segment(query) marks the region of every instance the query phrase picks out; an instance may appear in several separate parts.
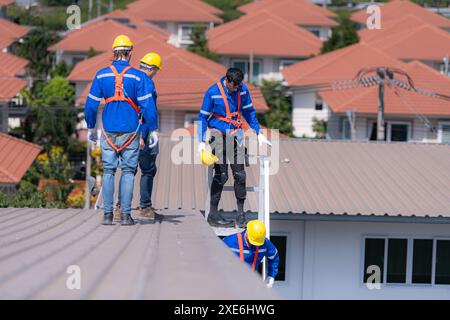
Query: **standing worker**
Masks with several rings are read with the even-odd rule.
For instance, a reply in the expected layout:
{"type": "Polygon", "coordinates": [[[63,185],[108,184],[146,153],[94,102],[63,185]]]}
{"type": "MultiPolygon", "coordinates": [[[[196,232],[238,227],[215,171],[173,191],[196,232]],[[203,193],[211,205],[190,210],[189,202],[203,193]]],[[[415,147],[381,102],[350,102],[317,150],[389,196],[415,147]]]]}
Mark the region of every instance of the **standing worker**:
{"type": "Polygon", "coordinates": [[[211,128],[211,136],[210,143],[213,153],[218,157],[218,162],[214,164],[214,176],[211,187],[210,210],[207,221],[214,226],[232,226],[234,222],[225,220],[218,210],[218,206],[224,185],[228,179],[228,160],[230,164],[234,179],[234,188],[238,212],[234,225],[241,227],[245,227],[247,221],[244,212],[244,204],[246,196],[245,149],[241,118],[241,114],[257,135],[260,147],[263,143],[270,144],[266,137],[261,133],[259,125],[247,86],[242,83],[244,76],[241,70],[237,68],[230,68],[224,77],[208,89],[204,97],[203,104],[197,120],[201,123],[198,136],[199,144],[198,148],[201,155],[206,154],[207,147],[205,141],[207,128],[211,128]]]}
{"type": "MultiPolygon", "coordinates": [[[[140,204],[138,217],[152,220],[164,218],[163,216],[155,212],[154,208],[152,208],[151,196],[152,192],[154,178],[157,170],[156,165],[156,159],[159,152],[159,146],[157,130],[159,125],[157,123],[143,123],[140,139],[139,166],[141,170],[140,189],[140,204]]],[[[162,60],[159,54],[151,52],[145,55],[140,61],[140,70],[144,72],[146,76],[146,86],[150,87],[149,88],[157,111],[157,94],[153,78],[162,67],[162,60]]],[[[116,206],[114,219],[121,220],[120,205],[120,187],[119,189],[119,200],[116,206]]],[[[138,170],[136,167],[135,175],[138,170]]]]}
{"type": "Polygon", "coordinates": [[[102,187],[104,207],[104,216],[102,224],[107,225],[113,225],[113,205],[115,172],[119,166],[122,172],[120,180],[121,225],[134,225],[131,215],[131,205],[133,193],[135,171],[138,165],[139,149],[139,141],[137,137],[143,120],[149,127],[157,123],[157,116],[156,107],[152,98],[152,90],[145,82],[146,75],[141,71],[133,68],[129,65],[133,47],[131,40],[125,35],[120,35],[115,38],[112,48],[114,57],[111,66],[106,67],[97,72],[94,79],[86,102],[85,117],[88,129],[88,140],[96,145],[97,139],[96,123],[98,106],[104,97],[105,104],[102,114],[102,128],[101,142],[102,160],[104,169],[102,187]]]}
{"type": "Polygon", "coordinates": [[[270,240],[266,238],[266,232],[265,225],[259,220],[253,220],[248,222],[246,230],[226,237],[223,241],[235,254],[239,256],[241,261],[246,263],[251,266],[253,271],[257,269],[263,258],[266,257],[268,264],[268,272],[266,280],[266,283],[269,288],[273,287],[274,279],[278,273],[279,257],[277,249],[270,240]]]}

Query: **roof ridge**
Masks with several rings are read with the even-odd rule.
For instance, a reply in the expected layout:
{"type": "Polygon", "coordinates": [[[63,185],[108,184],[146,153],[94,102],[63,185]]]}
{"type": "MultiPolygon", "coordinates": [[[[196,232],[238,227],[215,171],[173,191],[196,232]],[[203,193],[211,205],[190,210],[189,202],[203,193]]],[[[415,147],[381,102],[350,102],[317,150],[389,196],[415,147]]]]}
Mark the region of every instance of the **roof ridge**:
{"type": "MultiPolygon", "coordinates": [[[[227,31],[223,33],[214,40],[218,42],[218,46],[222,45],[245,35],[253,31],[262,25],[270,22],[274,23],[281,28],[298,39],[309,42],[310,44],[314,45],[312,38],[308,38],[310,32],[298,26],[291,22],[282,19],[275,15],[270,13],[265,10],[261,10],[257,15],[264,14],[270,17],[264,21],[259,21],[247,26],[243,29],[239,30],[239,31],[243,30],[240,33],[236,32],[233,33],[233,29],[227,31]],[[220,40],[224,37],[231,34],[232,36],[229,38],[220,40]],[[294,32],[294,27],[296,29],[294,32]]],[[[316,41],[321,41],[318,37],[316,41]]],[[[311,33],[311,37],[315,36],[311,33]]]]}

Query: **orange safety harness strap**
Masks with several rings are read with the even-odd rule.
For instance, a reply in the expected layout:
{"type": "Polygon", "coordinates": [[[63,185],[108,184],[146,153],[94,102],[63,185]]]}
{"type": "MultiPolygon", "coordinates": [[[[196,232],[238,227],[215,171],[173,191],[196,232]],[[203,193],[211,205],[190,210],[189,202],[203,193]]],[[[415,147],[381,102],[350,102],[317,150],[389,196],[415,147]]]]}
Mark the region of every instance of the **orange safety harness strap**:
{"type": "MultiPolygon", "coordinates": [[[[130,66],[125,67],[123,71],[119,74],[116,69],[112,64],[110,67],[115,76],[115,91],[114,96],[109,98],[105,99],[105,104],[115,101],[123,101],[128,102],[133,109],[137,112],[140,119],[141,115],[141,109],[136,105],[132,99],[125,95],[123,88],[123,77],[126,72],[132,67],[130,66]]],[[[102,122],[101,129],[103,134],[108,144],[118,153],[124,149],[135,139],[140,128],[141,122],[139,121],[138,127],[131,137],[122,145],[118,147],[111,141],[107,135],[106,131],[105,131],[102,122]]]]}
{"type": "Polygon", "coordinates": [[[238,97],[237,110],[234,112],[230,112],[230,108],[229,105],[228,100],[221,82],[219,81],[218,80],[217,85],[218,87],[225,105],[226,111],[226,117],[221,116],[214,113],[212,113],[213,116],[218,119],[227,123],[231,123],[235,128],[232,132],[231,134],[234,134],[238,129],[242,128],[241,115],[239,111],[240,111],[241,98],[240,92],[238,90],[238,97]],[[237,117],[234,120],[233,117],[237,117]]]}
{"type": "MultiPolygon", "coordinates": [[[[236,235],[238,236],[238,241],[240,256],[240,261],[244,262],[244,258],[243,241],[242,235],[240,232],[236,235]]],[[[252,270],[255,271],[256,267],[256,265],[259,253],[259,248],[260,247],[256,246],[254,257],[252,264],[252,270]]]]}

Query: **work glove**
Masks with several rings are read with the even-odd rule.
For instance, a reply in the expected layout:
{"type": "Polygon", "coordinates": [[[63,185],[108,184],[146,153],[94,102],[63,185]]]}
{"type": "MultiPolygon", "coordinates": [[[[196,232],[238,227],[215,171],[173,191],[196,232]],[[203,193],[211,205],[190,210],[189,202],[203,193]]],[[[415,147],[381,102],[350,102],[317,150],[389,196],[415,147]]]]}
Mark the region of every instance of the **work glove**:
{"type": "Polygon", "coordinates": [[[158,135],[156,131],[154,131],[150,133],[149,140],[149,147],[150,149],[155,147],[157,145],[158,141],[158,135]]]}
{"type": "Polygon", "coordinates": [[[267,277],[266,282],[267,289],[268,288],[272,288],[275,280],[273,277],[267,277]]]}
{"type": "Polygon", "coordinates": [[[95,146],[97,143],[98,138],[97,131],[95,128],[93,129],[88,129],[88,135],[87,137],[89,142],[93,144],[95,146]]]}
{"type": "Polygon", "coordinates": [[[257,136],[258,142],[260,147],[262,147],[263,144],[269,144],[267,145],[272,146],[271,142],[261,133],[260,132],[257,136]]]}

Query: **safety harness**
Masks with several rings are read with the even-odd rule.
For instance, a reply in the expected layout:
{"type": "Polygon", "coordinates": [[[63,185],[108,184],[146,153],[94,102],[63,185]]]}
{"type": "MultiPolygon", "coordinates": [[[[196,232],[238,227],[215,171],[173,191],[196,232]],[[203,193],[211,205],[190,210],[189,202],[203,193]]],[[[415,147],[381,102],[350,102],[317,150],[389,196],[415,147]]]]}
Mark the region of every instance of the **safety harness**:
{"type": "Polygon", "coordinates": [[[241,98],[240,92],[238,90],[238,95],[237,110],[234,112],[230,112],[230,109],[227,97],[226,95],[222,84],[221,81],[218,81],[217,84],[218,87],[225,105],[226,111],[226,116],[224,117],[214,113],[212,113],[212,116],[224,122],[232,124],[235,128],[231,133],[232,136],[238,130],[242,127],[241,116],[240,112],[241,98]],[[234,120],[233,117],[237,117],[234,120]]]}
{"type": "MultiPolygon", "coordinates": [[[[244,253],[243,244],[243,240],[241,232],[240,232],[236,235],[238,236],[238,240],[240,256],[240,261],[244,262],[244,253]]],[[[259,252],[259,248],[260,247],[256,246],[254,257],[252,265],[252,268],[253,272],[256,268],[256,265],[258,257],[259,252]]]]}
{"type": "Polygon", "coordinates": [[[134,140],[138,133],[140,129],[141,123],[141,110],[138,105],[136,105],[132,99],[128,97],[123,87],[123,78],[125,74],[132,67],[130,66],[125,67],[121,73],[119,74],[116,69],[112,64],[110,68],[114,74],[115,78],[115,89],[114,96],[109,98],[105,99],[105,104],[116,101],[122,101],[126,102],[138,113],[139,121],[138,127],[131,137],[125,142],[122,146],[118,147],[110,140],[105,131],[102,122],[101,129],[108,144],[118,153],[124,149],[134,140]]]}

